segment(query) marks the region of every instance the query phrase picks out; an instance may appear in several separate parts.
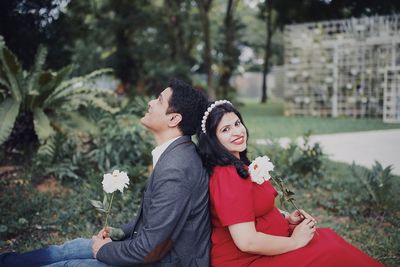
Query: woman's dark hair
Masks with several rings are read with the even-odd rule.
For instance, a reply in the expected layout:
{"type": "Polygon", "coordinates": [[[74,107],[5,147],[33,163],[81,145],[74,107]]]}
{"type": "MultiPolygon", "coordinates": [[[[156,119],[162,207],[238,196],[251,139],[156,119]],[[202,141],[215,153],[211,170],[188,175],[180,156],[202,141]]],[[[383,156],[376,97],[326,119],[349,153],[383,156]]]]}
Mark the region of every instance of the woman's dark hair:
{"type": "Polygon", "coordinates": [[[206,134],[200,128],[197,133],[199,154],[200,154],[204,165],[209,173],[210,175],[214,167],[218,165],[224,166],[229,165],[234,165],[239,176],[245,179],[248,178],[249,174],[246,166],[250,164],[250,162],[247,157],[247,149],[239,153],[240,159],[237,158],[220,143],[216,135],[217,127],[224,115],[228,113],[233,113],[237,115],[246,129],[247,137],[249,137],[247,128],[244,123],[241,115],[230,103],[224,103],[213,108],[206,121],[206,134]]]}
{"type": "Polygon", "coordinates": [[[178,126],[181,131],[183,135],[187,135],[190,136],[195,134],[198,127],[200,127],[201,121],[203,115],[202,112],[206,107],[207,103],[207,99],[205,95],[200,91],[195,89],[189,84],[181,80],[175,79],[169,80],[168,87],[172,89],[172,94],[169,100],[169,107],[166,113],[178,113],[182,115],[182,120],[178,126]]]}

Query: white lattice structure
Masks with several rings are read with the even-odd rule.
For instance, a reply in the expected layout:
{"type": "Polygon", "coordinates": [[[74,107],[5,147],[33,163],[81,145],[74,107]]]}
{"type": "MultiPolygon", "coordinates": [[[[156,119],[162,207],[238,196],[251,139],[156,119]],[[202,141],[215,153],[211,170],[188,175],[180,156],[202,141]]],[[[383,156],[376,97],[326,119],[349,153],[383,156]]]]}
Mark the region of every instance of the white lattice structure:
{"type": "Polygon", "coordinates": [[[285,27],[285,97],[289,103],[290,113],[298,115],[336,116],[373,117],[383,116],[384,121],[391,122],[400,122],[400,15],[368,17],[358,19],[340,20],[290,25],[285,27]]]}
{"type": "Polygon", "coordinates": [[[384,86],[384,104],[383,115],[384,121],[389,122],[400,122],[400,67],[392,69],[388,69],[385,73],[384,82],[383,88],[384,86]]]}

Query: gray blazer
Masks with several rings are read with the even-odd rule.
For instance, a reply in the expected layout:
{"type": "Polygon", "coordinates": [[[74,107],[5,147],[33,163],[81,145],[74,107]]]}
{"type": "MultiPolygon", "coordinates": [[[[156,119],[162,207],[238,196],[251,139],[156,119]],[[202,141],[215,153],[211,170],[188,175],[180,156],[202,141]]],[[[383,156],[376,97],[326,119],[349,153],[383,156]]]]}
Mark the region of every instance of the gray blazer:
{"type": "Polygon", "coordinates": [[[208,176],[189,136],[182,136],[173,142],[160,157],[147,183],[138,216],[131,222],[121,227],[125,234],[125,239],[121,241],[114,241],[106,244],[97,252],[97,259],[110,265],[123,266],[132,266],[143,265],[172,267],[187,266],[209,266],[210,254],[210,237],[211,231],[209,213],[208,176]]]}

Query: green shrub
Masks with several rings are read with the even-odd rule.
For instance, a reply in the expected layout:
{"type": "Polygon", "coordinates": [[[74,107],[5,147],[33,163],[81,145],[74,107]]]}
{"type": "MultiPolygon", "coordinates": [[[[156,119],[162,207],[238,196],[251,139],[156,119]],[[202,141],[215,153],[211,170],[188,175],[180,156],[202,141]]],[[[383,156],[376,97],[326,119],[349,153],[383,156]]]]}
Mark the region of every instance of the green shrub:
{"type": "Polygon", "coordinates": [[[32,177],[32,182],[36,183],[45,178],[53,175],[62,181],[66,181],[72,179],[78,180],[84,176],[84,172],[81,163],[84,163],[83,154],[77,149],[80,140],[73,136],[67,137],[60,134],[56,134],[53,141],[52,154],[37,154],[33,159],[32,168],[28,169],[32,177]]]}
{"type": "Polygon", "coordinates": [[[150,151],[153,144],[153,140],[144,130],[139,124],[139,119],[135,114],[141,114],[146,106],[143,104],[145,100],[142,99],[126,104],[118,114],[111,114],[95,108],[90,109],[86,115],[93,121],[97,121],[97,126],[99,130],[95,136],[84,132],[69,135],[67,139],[64,135],[57,135],[54,140],[53,153],[37,155],[34,159],[34,170],[32,170],[36,175],[43,176],[52,175],[63,181],[99,179],[105,173],[117,169],[127,171],[129,175],[137,182],[141,179],[135,178],[145,176],[149,164],[151,160],[151,155],[150,151]]]}
{"type": "Polygon", "coordinates": [[[13,163],[23,164],[25,159],[29,161],[31,156],[39,149],[39,153],[52,154],[54,137],[57,132],[65,133],[72,130],[83,129],[95,131],[94,124],[85,117],[85,109],[96,107],[112,113],[119,111],[111,106],[105,101],[112,98],[112,91],[99,88],[96,82],[97,78],[108,74],[112,71],[108,69],[97,70],[83,77],[68,78],[73,69],[70,65],[56,72],[43,69],[48,51],[40,45],[31,70],[25,70],[16,57],[6,46],[2,36],[0,36],[0,119],[0,144],[13,163]]]}
{"type": "Polygon", "coordinates": [[[144,175],[147,171],[147,167],[151,161],[151,149],[153,139],[146,133],[142,127],[135,125],[123,126],[123,123],[129,122],[129,118],[124,115],[114,119],[109,117],[104,118],[98,122],[101,129],[99,135],[92,140],[93,147],[87,154],[90,160],[91,164],[95,166],[101,173],[105,173],[115,169],[126,170],[131,177],[139,177],[144,175]]]}
{"type": "Polygon", "coordinates": [[[323,165],[322,162],[324,155],[320,146],[318,143],[311,145],[309,142],[309,134],[303,135],[303,146],[293,142],[289,144],[288,148],[284,148],[277,142],[273,142],[265,146],[254,148],[256,155],[257,156],[265,154],[269,157],[275,166],[274,175],[281,178],[297,188],[304,188],[308,186],[316,186],[320,184],[320,182],[324,175],[323,165]]]}
{"type": "MultiPolygon", "coordinates": [[[[119,113],[114,115],[97,109],[91,109],[86,115],[98,123],[99,130],[98,134],[93,136],[87,133],[72,134],[67,137],[61,134],[55,136],[52,154],[38,154],[34,157],[32,166],[22,170],[23,183],[16,185],[0,180],[1,204],[2,215],[0,219],[0,236],[3,240],[17,237],[22,233],[42,238],[47,230],[64,237],[90,236],[101,228],[103,221],[102,215],[97,213],[90,204],[89,199],[102,199],[103,193],[101,183],[103,174],[110,172],[114,169],[122,170],[127,172],[131,180],[129,187],[123,194],[118,194],[114,203],[109,224],[117,226],[130,220],[138,208],[141,198],[142,190],[148,176],[148,167],[151,161],[151,155],[150,151],[153,145],[153,140],[139,124],[139,119],[135,114],[143,113],[137,105],[130,107],[132,103],[128,103],[119,113]],[[37,191],[36,186],[51,177],[58,182],[56,192],[42,193],[37,191]]],[[[30,248],[30,242],[22,242],[30,248]]],[[[147,106],[141,105],[142,109],[147,106]]]]}
{"type": "MultiPolygon", "coordinates": [[[[399,184],[395,182],[394,175],[391,174],[391,166],[383,168],[379,161],[375,163],[371,170],[354,164],[350,166],[342,164],[329,162],[330,166],[327,175],[327,181],[321,186],[325,192],[325,197],[319,200],[319,204],[326,209],[338,215],[349,216],[356,218],[360,216],[365,217],[374,217],[389,216],[389,218],[395,217],[395,213],[400,211],[396,204],[399,200],[397,192],[399,188],[399,184]]],[[[397,220],[396,224],[400,223],[397,220]]]]}
{"type": "Polygon", "coordinates": [[[149,97],[143,96],[137,96],[132,99],[126,99],[122,101],[121,106],[121,110],[120,114],[130,115],[134,115],[138,117],[143,117],[148,108],[148,104],[151,99],[149,97]]]}
{"type": "Polygon", "coordinates": [[[391,208],[394,206],[395,193],[393,190],[393,181],[394,175],[391,173],[392,169],[391,165],[385,168],[378,162],[376,160],[375,163],[371,170],[365,169],[362,171],[357,170],[354,163],[351,168],[353,174],[357,179],[358,183],[360,184],[361,200],[360,206],[365,208],[368,212],[377,211],[382,212],[391,208]]]}

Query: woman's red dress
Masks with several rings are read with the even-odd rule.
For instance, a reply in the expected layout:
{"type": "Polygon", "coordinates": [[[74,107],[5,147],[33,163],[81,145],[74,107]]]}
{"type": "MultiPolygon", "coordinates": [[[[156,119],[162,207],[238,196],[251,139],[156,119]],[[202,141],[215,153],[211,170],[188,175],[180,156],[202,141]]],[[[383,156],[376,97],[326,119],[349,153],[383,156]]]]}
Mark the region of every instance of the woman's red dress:
{"type": "Polygon", "coordinates": [[[318,229],[312,240],[305,247],[279,255],[267,256],[245,253],[239,250],[234,243],[227,226],[239,223],[255,221],[256,231],[278,236],[290,236],[289,225],[275,205],[275,198],[277,193],[269,181],[264,182],[261,186],[248,179],[243,179],[238,175],[234,166],[216,166],[214,170],[209,183],[210,193],[212,221],[212,241],[211,266],[264,266],[269,267],[276,266],[283,267],[287,266],[294,267],[312,266],[325,267],[356,267],[379,266],[383,265],[347,242],[330,229],[324,228],[318,229]]]}

